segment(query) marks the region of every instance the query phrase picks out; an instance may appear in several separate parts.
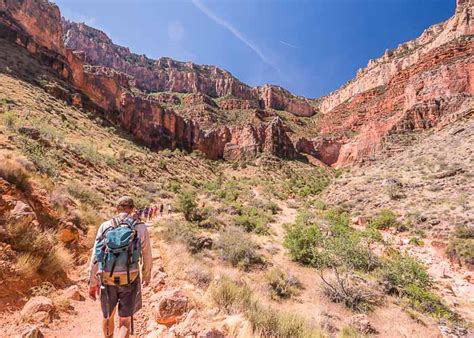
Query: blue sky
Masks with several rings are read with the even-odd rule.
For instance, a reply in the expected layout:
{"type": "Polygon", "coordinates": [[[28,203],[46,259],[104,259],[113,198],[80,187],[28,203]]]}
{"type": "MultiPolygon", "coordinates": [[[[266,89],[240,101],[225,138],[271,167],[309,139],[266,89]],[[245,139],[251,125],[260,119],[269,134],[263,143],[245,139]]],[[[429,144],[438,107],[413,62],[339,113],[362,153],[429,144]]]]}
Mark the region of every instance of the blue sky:
{"type": "Polygon", "coordinates": [[[386,48],[394,48],[400,43],[417,37],[424,29],[453,15],[455,7],[455,0],[80,0],[56,0],[64,16],[70,20],[84,22],[106,32],[115,43],[129,47],[134,52],[154,58],[166,56],[183,61],[190,61],[200,64],[212,64],[229,71],[242,81],[251,85],[278,84],[299,95],[318,97],[336,89],[353,77],[358,69],[366,66],[368,60],[382,55],[386,48]]]}

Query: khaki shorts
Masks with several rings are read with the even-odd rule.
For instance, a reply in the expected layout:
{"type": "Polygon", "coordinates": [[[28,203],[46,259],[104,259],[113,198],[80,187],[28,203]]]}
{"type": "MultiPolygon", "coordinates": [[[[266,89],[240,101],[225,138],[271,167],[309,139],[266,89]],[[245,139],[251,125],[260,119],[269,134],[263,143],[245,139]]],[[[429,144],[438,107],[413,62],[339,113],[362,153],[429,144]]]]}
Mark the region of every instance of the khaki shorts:
{"type": "Polygon", "coordinates": [[[118,303],[118,313],[120,317],[129,317],[141,309],[142,305],[141,284],[139,276],[132,284],[126,286],[102,285],[100,295],[101,307],[104,318],[109,318],[118,303]]]}

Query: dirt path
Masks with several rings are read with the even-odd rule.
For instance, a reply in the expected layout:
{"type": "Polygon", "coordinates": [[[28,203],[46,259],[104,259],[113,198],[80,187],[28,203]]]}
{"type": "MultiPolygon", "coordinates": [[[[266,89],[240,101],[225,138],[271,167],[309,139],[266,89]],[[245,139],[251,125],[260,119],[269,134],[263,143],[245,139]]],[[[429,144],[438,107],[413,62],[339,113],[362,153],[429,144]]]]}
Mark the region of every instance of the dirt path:
{"type": "MultiPolygon", "coordinates": [[[[68,313],[60,313],[60,320],[56,320],[48,327],[40,329],[46,338],[81,337],[102,337],[102,314],[99,301],[93,301],[88,296],[88,289],[87,280],[88,266],[81,266],[71,277],[73,283],[79,286],[81,293],[85,298],[85,300],[79,301],[70,301],[75,310],[68,313]]],[[[145,330],[147,320],[149,316],[149,309],[150,305],[148,301],[151,295],[151,289],[148,287],[142,290],[143,308],[134,318],[135,330],[135,336],[142,336],[145,330]]],[[[158,261],[160,257],[159,249],[152,239],[152,253],[154,261],[153,271],[157,271],[160,266],[158,261]]],[[[117,315],[114,322],[117,329],[118,320],[117,315]]],[[[173,215],[165,215],[164,218],[173,218],[173,215]]],[[[146,223],[148,227],[152,227],[152,222],[146,223]]]]}

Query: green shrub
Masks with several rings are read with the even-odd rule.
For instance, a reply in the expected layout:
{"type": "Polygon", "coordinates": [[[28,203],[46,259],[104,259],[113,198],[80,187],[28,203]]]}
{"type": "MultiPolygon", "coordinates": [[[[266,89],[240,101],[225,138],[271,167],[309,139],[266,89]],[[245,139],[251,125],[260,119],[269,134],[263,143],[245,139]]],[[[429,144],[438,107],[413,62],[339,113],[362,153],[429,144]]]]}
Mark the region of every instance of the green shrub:
{"type": "Polygon", "coordinates": [[[237,313],[248,304],[251,300],[251,291],[247,286],[243,285],[238,285],[232,281],[227,277],[222,277],[218,282],[211,286],[210,290],[212,301],[218,306],[220,310],[223,310],[227,313],[237,313]]]}
{"type": "Polygon", "coordinates": [[[320,193],[327,187],[330,182],[329,178],[323,169],[315,169],[311,172],[303,175],[296,173],[289,173],[289,179],[286,184],[289,191],[290,191],[300,197],[306,197],[310,195],[316,195],[320,193]]]}
{"type": "Polygon", "coordinates": [[[449,310],[441,301],[439,297],[429,290],[432,284],[431,279],[426,270],[426,268],[415,259],[409,256],[397,253],[386,259],[382,267],[382,276],[386,290],[390,293],[396,293],[401,296],[405,296],[409,301],[411,306],[417,310],[425,312],[437,317],[455,318],[449,310]]]}
{"type": "Polygon", "coordinates": [[[431,286],[431,280],[424,266],[419,263],[416,259],[407,255],[395,253],[383,262],[382,269],[382,277],[385,283],[389,286],[391,290],[403,293],[406,288],[413,285],[422,288],[431,286]]]}
{"type": "Polygon", "coordinates": [[[388,229],[389,228],[397,225],[398,224],[397,219],[397,215],[392,211],[388,209],[382,209],[375,218],[371,220],[369,224],[370,226],[380,230],[388,229]]]}
{"type": "Polygon", "coordinates": [[[79,156],[90,163],[95,165],[99,165],[105,162],[105,158],[104,157],[98,150],[97,146],[90,144],[77,144],[73,146],[73,151],[79,156]]]}
{"type": "Polygon", "coordinates": [[[20,139],[22,150],[29,160],[33,162],[39,172],[47,175],[51,177],[56,177],[60,169],[60,165],[57,158],[58,158],[56,151],[46,148],[42,145],[34,141],[31,141],[23,137],[18,139],[20,139]]]}
{"type": "Polygon", "coordinates": [[[348,267],[365,271],[372,271],[378,264],[378,260],[372,253],[368,246],[364,244],[362,235],[355,232],[346,225],[347,222],[345,214],[330,212],[326,216],[330,221],[330,232],[326,231],[321,231],[321,227],[314,222],[314,215],[306,212],[299,213],[294,224],[286,226],[286,232],[284,240],[284,245],[288,249],[292,259],[301,263],[319,268],[332,267],[344,265],[348,267]]]}
{"type": "Polygon", "coordinates": [[[311,265],[318,260],[318,252],[316,248],[318,244],[322,242],[323,236],[318,225],[312,222],[312,215],[306,212],[300,212],[297,217],[295,223],[291,224],[285,226],[286,232],[284,239],[284,246],[287,248],[292,259],[303,264],[311,265]]]}
{"type": "Polygon", "coordinates": [[[16,128],[17,122],[18,119],[17,114],[12,111],[11,111],[1,114],[0,117],[2,122],[9,130],[13,130],[16,128]]]}
{"type": "Polygon", "coordinates": [[[211,297],[218,307],[228,313],[234,313],[243,312],[252,325],[254,332],[264,337],[301,338],[311,338],[322,337],[320,331],[310,325],[302,318],[297,315],[280,311],[267,306],[262,306],[253,296],[249,288],[245,285],[239,285],[225,277],[211,286],[211,297]]]}
{"type": "Polygon", "coordinates": [[[78,181],[73,181],[68,184],[67,189],[68,193],[73,197],[78,199],[82,203],[89,205],[93,207],[99,207],[103,201],[101,197],[94,191],[88,187],[84,186],[83,184],[78,181]]]}
{"type": "Polygon", "coordinates": [[[235,225],[244,228],[248,232],[254,232],[260,234],[268,234],[268,224],[272,219],[270,214],[262,210],[255,207],[244,207],[239,210],[240,214],[234,217],[234,221],[235,225]]]}
{"type": "Polygon", "coordinates": [[[197,206],[194,193],[189,191],[182,191],[177,197],[177,206],[179,211],[183,212],[185,219],[189,221],[193,220],[193,216],[196,210],[197,206]]]}
{"type": "Polygon", "coordinates": [[[276,300],[284,298],[289,298],[297,294],[299,289],[301,286],[300,282],[293,276],[285,273],[278,268],[274,268],[267,273],[265,277],[271,294],[271,298],[276,300]]]}
{"type": "Polygon", "coordinates": [[[454,237],[449,240],[447,251],[448,256],[452,259],[458,259],[462,262],[466,263],[469,265],[474,265],[474,239],[470,238],[460,238],[454,237]]]}
{"type": "Polygon", "coordinates": [[[470,225],[457,225],[455,229],[455,233],[454,234],[457,238],[468,239],[473,239],[474,237],[474,226],[470,225]]]}
{"type": "Polygon", "coordinates": [[[174,193],[176,193],[180,191],[181,187],[179,182],[172,180],[170,180],[169,183],[169,190],[173,192],[174,193]]]}
{"type": "Polygon", "coordinates": [[[265,263],[263,257],[258,252],[258,246],[253,241],[249,235],[237,228],[229,228],[225,231],[220,233],[219,239],[217,243],[217,246],[220,251],[220,254],[223,259],[229,262],[234,266],[237,266],[245,270],[247,270],[256,265],[264,265],[265,263]]]}

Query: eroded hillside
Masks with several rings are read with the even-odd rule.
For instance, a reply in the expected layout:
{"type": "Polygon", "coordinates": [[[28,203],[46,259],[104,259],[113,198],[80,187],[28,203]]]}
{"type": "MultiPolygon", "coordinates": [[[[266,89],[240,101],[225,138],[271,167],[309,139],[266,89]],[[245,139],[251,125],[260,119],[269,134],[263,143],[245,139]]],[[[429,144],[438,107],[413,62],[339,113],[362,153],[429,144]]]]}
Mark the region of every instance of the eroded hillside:
{"type": "Polygon", "coordinates": [[[455,17],[428,30],[419,40],[388,54],[370,66],[338,93],[316,101],[295,97],[278,87],[251,88],[215,67],[184,64],[167,59],[149,60],[112,43],[103,33],[81,24],[61,22],[59,9],[47,1],[0,1],[0,260],[0,325],[7,336],[40,331],[48,337],[100,335],[100,306],[87,298],[87,261],[96,227],[113,213],[113,202],[123,194],[132,195],[139,206],[155,203],[173,204],[174,211],[147,223],[152,236],[154,264],[152,285],[144,289],[144,308],[136,318],[137,335],[152,337],[206,336],[221,337],[368,337],[464,337],[472,335],[473,307],[473,218],[470,197],[473,193],[472,34],[471,1],[460,1],[455,17]],[[381,84],[366,80],[386,64],[394,64],[381,84]],[[300,101],[323,110],[322,114],[296,113],[300,101]],[[358,166],[335,170],[323,164],[341,164],[342,154],[350,154],[342,161],[346,164],[364,159],[358,166]],[[345,99],[349,88],[359,88],[345,99]],[[373,83],[356,87],[354,83],[373,83]]]}

